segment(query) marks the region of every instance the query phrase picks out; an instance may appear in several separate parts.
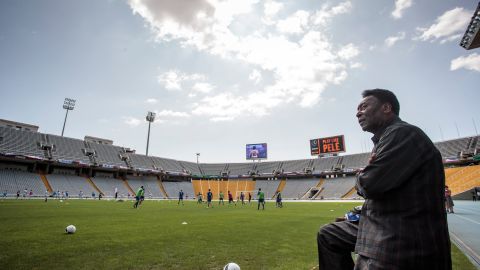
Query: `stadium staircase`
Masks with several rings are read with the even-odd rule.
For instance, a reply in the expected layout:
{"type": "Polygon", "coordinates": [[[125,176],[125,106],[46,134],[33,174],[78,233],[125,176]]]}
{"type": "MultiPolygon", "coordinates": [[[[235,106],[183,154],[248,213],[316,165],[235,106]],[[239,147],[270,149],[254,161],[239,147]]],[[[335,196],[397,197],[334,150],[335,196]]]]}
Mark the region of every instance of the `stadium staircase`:
{"type": "Polygon", "coordinates": [[[325,181],[325,179],[323,178],[321,178],[318,183],[316,187],[319,188],[321,188],[325,181]]]}
{"type": "Polygon", "coordinates": [[[357,188],[353,187],[349,190],[351,191],[349,191],[340,198],[344,199],[348,199],[351,198],[355,193],[356,195],[356,189],[357,188]]]}
{"type": "Polygon", "coordinates": [[[53,193],[53,190],[45,174],[41,173],[40,176],[40,177],[46,188],[50,194],[53,193]]]}
{"type": "Polygon", "coordinates": [[[169,197],[165,189],[161,180],[160,176],[157,176],[157,183],[161,192],[162,192],[165,198],[169,199],[169,197]]]}
{"type": "Polygon", "coordinates": [[[446,178],[446,185],[450,188],[452,192],[452,196],[459,195],[462,193],[469,192],[476,187],[480,187],[480,165],[469,166],[456,168],[447,169],[445,170],[446,178]]]}
{"type": "Polygon", "coordinates": [[[282,192],[286,184],[286,179],[282,179],[279,184],[275,193],[272,197],[272,199],[274,199],[276,194],[279,192],[282,192]]]}
{"type": "Polygon", "coordinates": [[[127,179],[124,177],[120,178],[124,181],[123,182],[127,189],[128,190],[133,194],[134,197],[136,193],[131,187],[128,183],[127,179]]]}
{"type": "Polygon", "coordinates": [[[321,178],[315,187],[310,188],[301,198],[303,200],[311,199],[312,200],[316,198],[322,191],[323,190],[322,185],[324,184],[325,180],[326,179],[321,178]],[[318,190],[316,191],[318,192],[313,195],[311,195],[312,191],[313,190],[318,190]]]}
{"type": "MultiPolygon", "coordinates": [[[[106,194],[100,190],[93,181],[90,177],[86,176],[84,176],[89,184],[98,192],[98,194],[106,194]]],[[[101,195],[103,196],[105,195],[101,195]]]]}

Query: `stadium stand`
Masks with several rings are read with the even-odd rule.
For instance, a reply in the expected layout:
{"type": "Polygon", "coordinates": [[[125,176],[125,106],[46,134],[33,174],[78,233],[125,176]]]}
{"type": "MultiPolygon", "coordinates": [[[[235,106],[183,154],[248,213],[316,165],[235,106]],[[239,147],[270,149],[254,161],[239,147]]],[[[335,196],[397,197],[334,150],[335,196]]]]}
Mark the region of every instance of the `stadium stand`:
{"type": "Polygon", "coordinates": [[[257,197],[257,193],[259,188],[261,188],[265,195],[265,198],[268,199],[272,198],[274,196],[281,181],[279,180],[256,180],[255,189],[255,190],[254,194],[252,194],[254,199],[258,198],[257,197]]]}
{"type": "Polygon", "coordinates": [[[34,196],[44,196],[46,189],[38,174],[31,173],[18,170],[4,169],[0,169],[0,189],[1,193],[6,191],[8,196],[14,196],[19,190],[21,194],[26,188],[28,192],[32,190],[34,196]]]}
{"type": "Polygon", "coordinates": [[[343,156],[342,163],[346,169],[356,169],[365,167],[368,163],[369,157],[370,157],[370,153],[359,153],[361,154],[356,154],[343,156]]]}
{"type": "Polygon", "coordinates": [[[446,169],[446,185],[448,185],[452,192],[452,195],[456,195],[464,192],[468,192],[476,187],[480,187],[480,165],[469,166],[461,167],[453,169],[446,169]]]}
{"type": "Polygon", "coordinates": [[[477,146],[478,142],[478,136],[473,137],[468,137],[451,140],[444,141],[435,143],[435,145],[441,153],[443,158],[455,157],[459,157],[461,153],[466,152],[473,152],[480,147],[480,145],[477,146]]]}
{"type": "Polygon", "coordinates": [[[154,164],[151,158],[148,156],[136,154],[128,154],[132,167],[138,169],[151,170],[155,169],[154,164]]]}
{"type": "Polygon", "coordinates": [[[152,176],[129,176],[128,179],[128,183],[133,190],[137,191],[140,186],[144,186],[145,190],[145,198],[165,198],[165,195],[161,191],[159,185],[160,183],[156,177],[152,176]]]}
{"type": "Polygon", "coordinates": [[[223,172],[226,172],[226,164],[224,163],[218,163],[214,164],[199,164],[200,168],[204,175],[219,176],[221,176],[223,172]]]}
{"type": "Polygon", "coordinates": [[[114,198],[114,193],[116,187],[117,189],[119,198],[124,198],[128,197],[129,191],[122,180],[120,179],[116,179],[112,177],[99,176],[95,176],[97,177],[90,178],[105,196],[105,197],[110,198],[114,198]]]}
{"type": "Polygon", "coordinates": [[[349,192],[355,184],[355,176],[346,176],[348,177],[329,178],[325,179],[325,181],[322,186],[322,190],[316,198],[317,199],[337,199],[341,198],[349,192]]]}
{"type": "Polygon", "coordinates": [[[249,163],[231,163],[227,165],[227,170],[230,176],[231,175],[249,175],[253,170],[253,165],[255,164],[249,163]]]}
{"type": "Polygon", "coordinates": [[[255,164],[254,171],[255,171],[260,175],[273,175],[274,173],[274,171],[279,171],[279,168],[281,164],[281,162],[260,162],[255,164]]]}
{"type": "Polygon", "coordinates": [[[296,172],[300,173],[304,173],[304,169],[308,167],[310,167],[311,161],[310,159],[303,159],[301,160],[297,160],[283,161],[281,167],[281,171],[283,171],[285,173],[296,172]]]}
{"type": "Polygon", "coordinates": [[[162,182],[169,198],[173,198],[178,199],[178,195],[180,190],[183,190],[184,194],[184,199],[191,199],[195,198],[193,187],[192,183],[188,181],[184,181],[168,182],[164,181],[162,182]]]}
{"type": "Polygon", "coordinates": [[[166,172],[185,172],[185,170],[180,164],[177,160],[162,158],[152,156],[151,158],[156,168],[160,169],[166,172]]]}
{"type": "Polygon", "coordinates": [[[302,197],[310,188],[315,187],[316,187],[319,181],[319,179],[315,178],[312,178],[308,179],[287,179],[286,184],[282,191],[282,197],[286,199],[298,199],[302,197]]]}
{"type": "Polygon", "coordinates": [[[126,168],[127,164],[120,158],[120,154],[124,152],[123,148],[118,146],[102,144],[91,142],[85,142],[88,147],[95,150],[95,154],[97,163],[106,167],[115,167],[126,168]]]}
{"type": "Polygon", "coordinates": [[[45,158],[45,151],[39,148],[39,143],[46,142],[45,134],[23,130],[17,130],[12,128],[4,127],[0,127],[0,152],[4,155],[14,155],[31,156],[43,159],[45,158]]]}
{"type": "Polygon", "coordinates": [[[82,149],[86,149],[85,142],[81,140],[70,138],[62,137],[54,135],[46,135],[47,141],[53,145],[52,154],[53,159],[57,160],[74,161],[81,162],[87,164],[91,164],[89,159],[84,153],[82,149]]]}
{"type": "Polygon", "coordinates": [[[78,197],[81,190],[83,193],[84,197],[91,197],[93,191],[98,197],[98,191],[94,187],[90,185],[86,178],[74,175],[60,174],[50,174],[46,176],[53,190],[57,192],[64,192],[68,191],[70,197],[78,197]]]}
{"type": "Polygon", "coordinates": [[[200,175],[202,174],[199,168],[198,164],[191,162],[183,161],[179,161],[180,165],[184,168],[186,172],[188,172],[193,175],[200,175]]]}
{"type": "Polygon", "coordinates": [[[318,174],[323,172],[326,171],[331,171],[335,168],[334,167],[338,165],[341,160],[342,157],[338,156],[333,156],[335,157],[330,157],[314,159],[312,165],[314,169],[313,172],[318,174]]]}
{"type": "MultiPolygon", "coordinates": [[[[135,154],[134,151],[117,146],[70,138],[7,127],[0,127],[0,157],[9,163],[0,163],[0,168],[4,168],[4,164],[22,164],[28,167],[30,171],[42,171],[41,175],[28,173],[26,168],[9,172],[8,176],[15,180],[7,180],[5,170],[0,180],[0,186],[4,186],[9,192],[16,193],[17,189],[32,189],[37,194],[44,195],[45,189],[50,187],[54,190],[68,191],[72,196],[76,196],[81,188],[86,196],[97,188],[108,197],[112,196],[116,186],[121,194],[127,194],[131,188],[136,189],[142,183],[150,187],[146,194],[158,198],[163,198],[170,192],[172,197],[177,197],[180,189],[191,196],[199,191],[205,195],[209,187],[217,194],[221,190],[226,194],[229,189],[236,197],[239,191],[256,191],[260,187],[266,192],[266,198],[271,198],[277,189],[282,189],[284,198],[298,199],[304,197],[305,193],[316,183],[310,183],[305,169],[313,169],[312,174],[333,176],[351,173],[367,164],[370,154],[366,153],[310,159],[277,161],[230,163],[196,163],[165,158],[135,154]],[[117,169],[129,170],[120,177],[128,177],[131,182],[131,186],[116,178],[112,174],[105,176],[100,175],[97,166],[105,167],[110,171],[117,169]],[[151,171],[160,170],[159,175],[167,175],[165,185],[154,176],[150,178],[128,176],[137,171],[151,171]],[[283,181],[264,180],[265,178],[282,177],[288,176],[289,173],[300,174],[305,173],[306,178],[283,181]],[[208,176],[221,176],[230,180],[194,180],[189,182],[192,178],[208,176]],[[255,175],[258,179],[254,181],[236,178],[248,175],[255,175]],[[79,172],[83,174],[96,175],[93,179],[71,175],[79,172]],[[50,166],[54,168],[55,174],[44,174],[50,166]],[[17,156],[27,157],[30,163],[25,162],[17,156]],[[86,151],[94,153],[93,157],[84,155],[86,151]],[[72,168],[72,164],[80,166],[73,170],[60,168],[72,168]],[[50,158],[51,164],[40,161],[50,158]],[[33,187],[21,187],[26,184],[33,187]],[[33,163],[31,159],[38,160],[33,163]]],[[[446,166],[458,165],[467,165],[478,158],[480,148],[479,135],[434,143],[445,160],[446,166]]],[[[319,191],[317,198],[353,198],[357,195],[352,190],[354,183],[353,177],[327,178],[321,187],[314,187],[319,191]]],[[[477,170],[466,167],[446,168],[447,183],[451,183],[453,194],[459,194],[478,184],[477,170]]]]}

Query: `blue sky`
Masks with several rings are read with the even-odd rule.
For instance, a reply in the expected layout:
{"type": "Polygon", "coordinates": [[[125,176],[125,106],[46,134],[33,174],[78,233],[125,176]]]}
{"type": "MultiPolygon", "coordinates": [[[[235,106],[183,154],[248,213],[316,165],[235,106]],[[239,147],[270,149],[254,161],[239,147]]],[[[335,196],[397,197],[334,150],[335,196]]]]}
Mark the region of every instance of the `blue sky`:
{"type": "Polygon", "coordinates": [[[25,1],[1,0],[0,5],[0,118],[38,125],[43,133],[60,134],[64,118],[63,101],[66,96],[77,100],[75,110],[69,114],[65,136],[82,139],[86,135],[112,139],[114,144],[135,149],[141,154],[145,153],[147,130],[146,111],[157,112],[157,120],[152,126],[149,154],[194,162],[198,151],[202,162],[241,162],[245,160],[245,144],[268,142],[269,160],[280,160],[309,158],[309,139],[344,134],[347,154],[369,151],[371,147],[370,134],[362,132],[355,118],[355,111],[362,89],[386,88],[395,92],[400,101],[402,119],[420,127],[435,141],[474,135],[480,127],[478,108],[480,97],[480,50],[466,51],[458,45],[476,6],[475,1],[399,0],[394,1],[374,0],[311,1],[203,0],[150,1],[145,0],[25,1]]]}

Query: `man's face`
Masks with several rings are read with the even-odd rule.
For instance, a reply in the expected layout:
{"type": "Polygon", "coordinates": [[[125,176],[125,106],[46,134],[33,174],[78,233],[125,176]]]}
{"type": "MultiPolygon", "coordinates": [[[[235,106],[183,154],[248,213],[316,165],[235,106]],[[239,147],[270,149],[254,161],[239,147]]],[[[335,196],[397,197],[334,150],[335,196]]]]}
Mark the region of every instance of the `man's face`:
{"type": "Polygon", "coordinates": [[[382,109],[383,107],[380,101],[376,97],[372,96],[364,97],[357,107],[357,111],[356,116],[361,127],[363,131],[374,133],[383,126],[385,120],[385,116],[382,109]]]}

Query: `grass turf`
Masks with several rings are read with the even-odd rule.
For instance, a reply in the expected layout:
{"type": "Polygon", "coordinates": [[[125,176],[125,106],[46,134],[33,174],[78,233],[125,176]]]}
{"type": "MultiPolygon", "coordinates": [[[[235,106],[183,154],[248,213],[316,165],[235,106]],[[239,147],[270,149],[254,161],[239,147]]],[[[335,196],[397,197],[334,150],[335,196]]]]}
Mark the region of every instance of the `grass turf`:
{"type": "MultiPolygon", "coordinates": [[[[173,201],[147,201],[138,209],[132,209],[133,202],[96,201],[90,200],[70,200],[66,201],[50,200],[46,203],[40,200],[2,200],[0,204],[0,244],[2,248],[0,255],[0,268],[6,269],[221,269],[227,262],[237,262],[243,270],[252,269],[310,269],[317,264],[316,233],[320,225],[330,222],[336,217],[341,215],[359,203],[285,203],[282,209],[274,208],[274,203],[267,203],[265,211],[257,211],[255,203],[243,206],[219,206],[216,201],[213,208],[207,208],[194,202],[186,202],[184,206],[179,206],[173,201]],[[72,235],[65,234],[64,228],[71,223],[77,227],[77,232],[72,235]]],[[[453,269],[476,269],[465,256],[452,244],[453,269]]]]}

